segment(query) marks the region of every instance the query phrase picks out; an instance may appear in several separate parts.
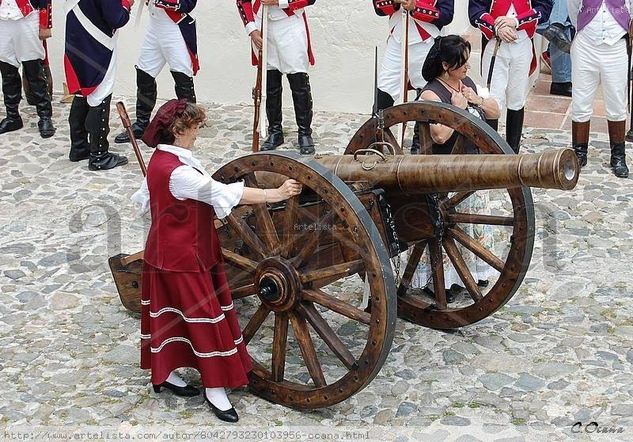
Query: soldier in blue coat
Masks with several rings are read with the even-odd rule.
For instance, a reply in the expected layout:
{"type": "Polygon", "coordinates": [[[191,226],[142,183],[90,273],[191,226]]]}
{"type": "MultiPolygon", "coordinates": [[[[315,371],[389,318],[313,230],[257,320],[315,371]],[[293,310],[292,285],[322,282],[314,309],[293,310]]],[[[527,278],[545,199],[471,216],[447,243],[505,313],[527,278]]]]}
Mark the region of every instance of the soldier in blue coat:
{"type": "Polygon", "coordinates": [[[69,156],[70,161],[89,159],[88,166],[90,170],[104,170],[127,164],[127,158],[110,152],[108,143],[110,104],[115,79],[118,29],[124,26],[129,20],[131,7],[134,0],[67,0],[67,10],[64,65],[69,92],[75,94],[69,117],[71,145],[69,156]]]}

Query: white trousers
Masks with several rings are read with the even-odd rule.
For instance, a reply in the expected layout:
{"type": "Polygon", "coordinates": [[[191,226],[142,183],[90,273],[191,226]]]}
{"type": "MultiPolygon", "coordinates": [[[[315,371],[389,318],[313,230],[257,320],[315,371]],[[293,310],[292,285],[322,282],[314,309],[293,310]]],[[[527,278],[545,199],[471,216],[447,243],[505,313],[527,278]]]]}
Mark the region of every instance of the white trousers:
{"type": "MultiPolygon", "coordinates": [[[[309,64],[308,51],[308,37],[305,23],[302,15],[294,15],[278,20],[268,20],[268,33],[267,37],[268,51],[267,70],[277,70],[284,74],[303,73],[307,73],[309,64]]],[[[258,54],[258,50],[253,47],[254,54],[258,54]]]]}
{"type": "Polygon", "coordinates": [[[88,105],[92,107],[98,107],[108,96],[112,95],[116,77],[118,46],[117,42],[118,38],[118,31],[114,33],[113,42],[113,53],[108,68],[102,81],[93,92],[86,97],[88,105]]]}
{"type": "Polygon", "coordinates": [[[16,67],[19,67],[22,62],[27,61],[41,59],[45,59],[45,50],[42,42],[39,38],[39,15],[36,11],[24,18],[16,20],[0,20],[0,61],[4,62],[16,67]]]}
{"type": "MultiPolygon", "coordinates": [[[[392,35],[388,39],[383,59],[378,81],[378,88],[392,97],[397,104],[400,100],[402,63],[401,45],[392,35]]],[[[433,38],[426,39],[428,40],[408,45],[408,72],[409,80],[412,86],[417,89],[423,88],[427,83],[422,76],[422,67],[427,56],[434,42],[433,38]]]]}
{"type": "Polygon", "coordinates": [[[627,84],[628,62],[626,50],[626,43],[624,39],[619,40],[614,45],[596,44],[587,38],[580,32],[574,39],[571,50],[572,68],[572,88],[573,86],[571,117],[574,122],[585,122],[590,120],[592,114],[594,97],[599,85],[602,84],[607,121],[621,121],[627,119],[627,84]]]}
{"type": "MultiPolygon", "coordinates": [[[[502,42],[497,52],[490,86],[490,93],[498,102],[501,109],[519,110],[525,106],[529,89],[529,71],[532,58],[532,42],[530,38],[523,38],[513,43],[502,42]]],[[[490,39],[487,44],[484,51],[482,62],[482,83],[486,85],[493,52],[496,43],[496,39],[490,39]]]]}
{"type": "Polygon", "coordinates": [[[173,23],[162,24],[154,24],[150,22],[145,37],[137,64],[137,67],[155,78],[162,70],[167,63],[171,71],[179,72],[193,78],[193,64],[183,37],[177,24],[173,23]]]}

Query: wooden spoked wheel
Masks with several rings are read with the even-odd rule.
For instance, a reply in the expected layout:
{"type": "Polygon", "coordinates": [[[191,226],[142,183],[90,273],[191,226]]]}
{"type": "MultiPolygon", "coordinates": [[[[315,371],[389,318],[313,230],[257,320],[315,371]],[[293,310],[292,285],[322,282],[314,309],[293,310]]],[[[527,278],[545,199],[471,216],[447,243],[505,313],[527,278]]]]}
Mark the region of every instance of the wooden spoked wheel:
{"type": "MultiPolygon", "coordinates": [[[[490,315],[506,303],[518,289],[528,269],[532,253],[534,237],[534,212],[530,188],[522,187],[509,189],[424,195],[420,199],[391,197],[392,210],[395,214],[398,235],[409,245],[408,259],[398,284],[398,317],[432,328],[450,329],[472,324],[490,315]],[[450,279],[463,288],[452,302],[445,289],[451,287],[450,279]],[[492,238],[494,243],[482,241],[482,231],[487,239],[492,238]],[[479,284],[478,274],[489,275],[479,284]],[[482,201],[488,201],[483,208],[482,201]]],[[[402,149],[393,135],[392,129],[404,122],[419,123],[421,154],[431,154],[430,124],[439,123],[454,128],[459,135],[452,152],[441,152],[453,154],[514,154],[506,142],[482,120],[455,107],[437,102],[415,102],[384,109],[382,121],[375,117],[367,121],[352,138],[345,153],[350,154],[384,140],[392,144],[395,151],[409,153],[409,145],[402,149]],[[476,149],[468,149],[469,144],[476,149]]]]}
{"type": "Polygon", "coordinates": [[[213,178],[225,183],[244,180],[247,186],[267,188],[279,185],[287,177],[303,183],[303,194],[281,203],[240,206],[229,215],[218,230],[228,276],[244,339],[255,366],[250,376],[250,388],[256,394],[273,402],[295,408],[308,409],[330,406],[351,396],[367,385],[380,370],[390,349],[395,328],[396,308],[395,287],[388,256],[376,227],[354,192],[331,172],[311,159],[288,153],[258,153],[232,161],[216,172],[213,178]],[[362,306],[363,284],[370,289],[371,305],[366,309],[362,306]]]}

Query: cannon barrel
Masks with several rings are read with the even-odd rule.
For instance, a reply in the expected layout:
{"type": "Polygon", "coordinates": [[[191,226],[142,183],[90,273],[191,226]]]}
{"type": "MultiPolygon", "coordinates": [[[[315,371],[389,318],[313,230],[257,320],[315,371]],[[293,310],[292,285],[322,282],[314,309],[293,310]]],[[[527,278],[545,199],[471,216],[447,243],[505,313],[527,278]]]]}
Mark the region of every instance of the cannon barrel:
{"type": "Polygon", "coordinates": [[[466,191],[490,189],[511,188],[524,186],[568,190],[574,188],[579,176],[579,168],[575,154],[572,149],[546,150],[537,154],[509,155],[486,154],[476,155],[384,155],[376,153],[369,153],[362,155],[323,155],[315,158],[318,162],[331,170],[345,182],[367,182],[376,187],[408,193],[425,193],[466,191]]]}

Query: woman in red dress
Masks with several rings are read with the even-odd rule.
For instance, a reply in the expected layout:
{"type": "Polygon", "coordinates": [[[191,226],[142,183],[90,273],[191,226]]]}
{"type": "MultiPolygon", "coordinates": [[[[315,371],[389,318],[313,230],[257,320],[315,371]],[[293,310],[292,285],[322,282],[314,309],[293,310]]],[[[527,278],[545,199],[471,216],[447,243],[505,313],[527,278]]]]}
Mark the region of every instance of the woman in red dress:
{"type": "Polygon", "coordinates": [[[182,100],[170,100],[161,107],[145,132],[143,140],[147,145],[157,148],[148,165],[146,180],[132,198],[144,210],[150,209],[152,222],[145,249],[142,282],[141,319],[141,368],[151,369],[151,380],[156,393],[164,387],[181,396],[196,396],[200,390],[186,384],[174,371],[180,367],[194,367],[200,372],[206,400],[216,415],[224,421],[236,422],[239,417],[226,396],[225,388],[236,388],[248,383],[247,374],[251,369],[251,361],[242,338],[223,265],[218,237],[213,223],[214,217],[225,218],[236,204],[253,204],[282,201],[301,192],[301,184],[290,179],[277,189],[248,188],[241,182],[226,185],[213,180],[191,152],[199,130],[206,117],[202,107],[182,100]]]}

